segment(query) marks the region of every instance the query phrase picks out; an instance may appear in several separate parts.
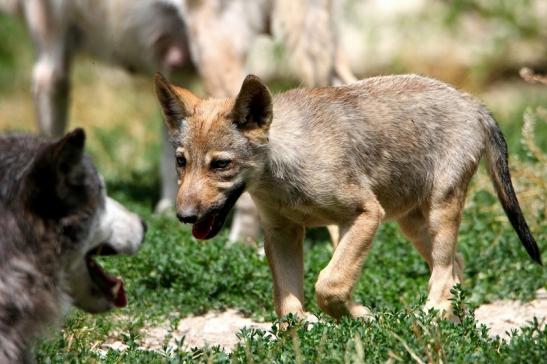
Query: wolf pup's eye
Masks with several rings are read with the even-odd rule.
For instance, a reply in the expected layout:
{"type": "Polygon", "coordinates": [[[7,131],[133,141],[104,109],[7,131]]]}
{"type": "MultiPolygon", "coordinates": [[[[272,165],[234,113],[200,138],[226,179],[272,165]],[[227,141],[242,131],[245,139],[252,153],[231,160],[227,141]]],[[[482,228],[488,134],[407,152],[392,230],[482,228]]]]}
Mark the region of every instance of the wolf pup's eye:
{"type": "Polygon", "coordinates": [[[226,159],[220,159],[216,160],[213,160],[211,163],[211,168],[213,169],[220,170],[225,169],[230,165],[231,161],[226,159]]]}
{"type": "Polygon", "coordinates": [[[177,166],[181,168],[185,167],[186,163],[186,159],[183,155],[179,155],[177,156],[176,157],[176,162],[177,166]]]}

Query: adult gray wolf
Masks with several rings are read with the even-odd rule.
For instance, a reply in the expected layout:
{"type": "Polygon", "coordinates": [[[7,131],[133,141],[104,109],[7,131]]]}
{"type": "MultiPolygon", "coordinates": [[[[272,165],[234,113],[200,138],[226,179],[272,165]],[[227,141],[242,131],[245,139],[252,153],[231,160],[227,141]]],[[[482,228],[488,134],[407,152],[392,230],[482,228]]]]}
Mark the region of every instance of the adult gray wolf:
{"type": "Polygon", "coordinates": [[[42,137],[24,135],[0,136],[0,224],[2,232],[0,242],[0,363],[31,362],[30,349],[34,339],[44,331],[46,327],[58,321],[70,303],[86,311],[93,313],[103,312],[115,307],[125,306],[127,301],[121,278],[110,276],[93,258],[98,255],[131,254],[136,252],[144,238],[146,226],[140,218],[106,195],[104,184],[88,157],[84,155],[85,134],[82,129],[76,129],[59,140],[51,141],[42,137]]]}
{"type": "Polygon", "coordinates": [[[451,316],[450,291],[454,285],[462,282],[463,260],[456,252],[457,235],[468,184],[483,155],[499,199],[522,243],[533,260],[541,264],[540,252],[520,209],[510,178],[505,140],[496,122],[486,108],[470,96],[436,80],[414,75],[391,76],[370,78],[346,86],[295,89],[273,97],[258,77],[247,76],[237,97],[224,99],[200,99],[186,90],[169,84],[160,74],[155,79],[156,92],[176,154],[179,186],[176,202],[177,217],[184,223],[193,224],[192,233],[197,239],[209,239],[216,235],[238,196],[244,191],[249,192],[258,208],[265,235],[265,250],[273,276],[275,310],[280,317],[289,313],[304,314],[303,277],[303,240],[306,227],[332,225],[340,227],[340,237],[330,262],[320,273],[315,286],[318,304],[323,311],[337,319],[342,315],[367,316],[370,311],[351,300],[352,292],[378,226],[385,220],[395,220],[429,265],[431,272],[426,308],[436,308],[451,316]]]}
{"type": "Polygon", "coordinates": [[[151,73],[158,71],[168,72],[183,66],[188,60],[188,54],[185,27],[178,3],[173,0],[143,0],[139,1],[115,0],[12,0],[12,8],[23,16],[37,52],[32,77],[36,111],[40,129],[42,133],[49,136],[60,137],[65,132],[67,121],[67,106],[70,88],[69,75],[72,61],[77,52],[86,52],[95,58],[122,67],[130,72],[151,73]]]}

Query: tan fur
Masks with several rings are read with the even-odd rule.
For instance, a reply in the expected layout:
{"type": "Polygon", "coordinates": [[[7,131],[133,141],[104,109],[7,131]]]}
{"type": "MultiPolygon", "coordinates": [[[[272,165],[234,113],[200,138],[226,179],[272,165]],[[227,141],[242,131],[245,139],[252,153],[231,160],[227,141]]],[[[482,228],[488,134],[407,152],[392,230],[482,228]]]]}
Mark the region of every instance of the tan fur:
{"type": "MultiPolygon", "coordinates": [[[[420,76],[407,75],[369,78],[347,86],[291,90],[272,98],[266,87],[254,76],[247,77],[236,99],[199,101],[193,110],[175,111],[186,103],[183,94],[169,91],[173,88],[160,77],[156,78],[156,88],[174,146],[186,148],[188,164],[178,172],[182,181],[179,197],[212,185],[219,176],[202,159],[212,150],[232,155],[228,180],[244,184],[258,208],[265,233],[265,249],[274,280],[274,298],[277,315],[304,312],[302,245],[305,227],[330,225],[335,248],[332,259],[321,272],[315,285],[318,303],[322,310],[336,318],[343,315],[366,316],[370,311],[350,299],[379,224],[387,220],[397,220],[404,234],[411,240],[432,270],[426,308],[434,307],[450,313],[450,288],[462,282],[463,260],[456,253],[457,235],[468,184],[483,154],[487,155],[496,188],[511,192],[503,141],[496,123],[482,105],[472,98],[441,82],[420,76]]],[[[216,206],[227,191],[209,192],[193,194],[193,202],[177,199],[177,211],[184,211],[188,204],[199,205],[201,209],[195,217],[199,224],[206,220],[210,206],[216,206]]],[[[500,198],[508,213],[522,214],[507,204],[507,196],[500,192],[500,198]]],[[[539,262],[538,252],[534,253],[532,240],[531,256],[539,262]]]]}
{"type": "Polygon", "coordinates": [[[285,48],[294,76],[307,86],[324,86],[335,83],[345,83],[355,81],[342,50],[338,45],[332,0],[233,0],[228,2],[221,0],[202,0],[198,1],[187,1],[184,11],[190,36],[189,40],[192,58],[203,80],[207,94],[217,97],[234,96],[246,74],[246,59],[255,38],[260,34],[270,33],[285,48]]]}

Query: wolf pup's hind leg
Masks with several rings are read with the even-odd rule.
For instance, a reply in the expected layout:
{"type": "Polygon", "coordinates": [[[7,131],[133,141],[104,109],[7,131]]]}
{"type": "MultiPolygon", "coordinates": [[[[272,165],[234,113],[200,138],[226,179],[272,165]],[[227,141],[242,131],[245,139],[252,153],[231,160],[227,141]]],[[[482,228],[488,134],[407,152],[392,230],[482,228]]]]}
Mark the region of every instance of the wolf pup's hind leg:
{"type": "Polygon", "coordinates": [[[398,220],[399,227],[407,239],[409,239],[427,263],[430,269],[432,268],[431,253],[431,243],[426,218],[420,208],[416,208],[403,217],[398,220]]]}
{"type": "MultiPolygon", "coordinates": [[[[427,263],[430,269],[433,270],[432,251],[431,238],[427,219],[422,209],[417,208],[398,220],[400,228],[404,235],[410,240],[427,263]]],[[[464,263],[463,258],[460,254],[456,253],[453,268],[455,275],[459,280],[460,282],[463,281],[463,273],[464,263]]]]}
{"type": "Polygon", "coordinates": [[[426,217],[430,243],[429,248],[431,275],[429,282],[429,293],[425,309],[434,308],[444,312],[448,318],[452,318],[451,289],[457,284],[461,283],[463,278],[463,259],[456,254],[457,239],[468,182],[464,182],[456,189],[434,194],[426,217]]]}

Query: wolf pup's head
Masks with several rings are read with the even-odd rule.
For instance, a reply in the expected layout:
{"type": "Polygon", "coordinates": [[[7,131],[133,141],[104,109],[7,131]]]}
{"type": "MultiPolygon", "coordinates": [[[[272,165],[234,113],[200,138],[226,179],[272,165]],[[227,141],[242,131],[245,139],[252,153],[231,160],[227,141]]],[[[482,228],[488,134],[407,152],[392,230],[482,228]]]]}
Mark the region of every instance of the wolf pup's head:
{"type": "Polygon", "coordinates": [[[193,224],[192,234],[199,239],[208,239],[214,237],[222,227],[228,213],[244,190],[252,188],[253,176],[260,174],[264,167],[267,156],[268,131],[272,120],[272,95],[258,77],[250,75],[245,79],[237,97],[226,99],[200,99],[187,90],[170,84],[158,73],[155,79],[155,89],[175,152],[179,189],[176,201],[177,216],[181,222],[193,224]]]}
{"type": "Polygon", "coordinates": [[[42,221],[45,230],[53,230],[54,238],[57,242],[63,268],[62,277],[64,288],[76,306],[89,312],[103,312],[115,306],[121,307],[126,305],[126,298],[121,278],[114,277],[105,272],[93,258],[97,255],[131,254],[137,251],[144,237],[146,226],[140,218],[106,195],[104,182],[90,161],[84,154],[85,135],[83,129],[77,129],[55,142],[46,143],[37,150],[37,154],[24,181],[23,198],[27,210],[42,221]]]}

